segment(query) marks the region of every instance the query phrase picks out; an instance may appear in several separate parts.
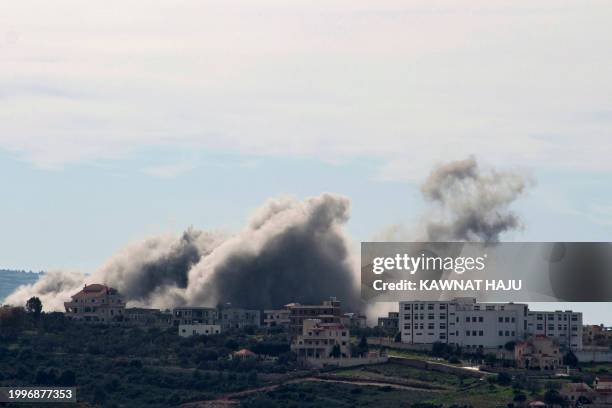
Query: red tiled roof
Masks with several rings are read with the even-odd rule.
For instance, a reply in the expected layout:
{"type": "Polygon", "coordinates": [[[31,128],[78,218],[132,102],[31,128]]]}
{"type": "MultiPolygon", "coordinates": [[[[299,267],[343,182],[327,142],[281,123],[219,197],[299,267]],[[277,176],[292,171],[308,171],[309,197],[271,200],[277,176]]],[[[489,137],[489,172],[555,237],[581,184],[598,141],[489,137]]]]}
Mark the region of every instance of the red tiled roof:
{"type": "Polygon", "coordinates": [[[102,284],[92,284],[90,285],[85,285],[83,289],[79,292],[72,296],[73,298],[90,297],[96,297],[101,296],[105,294],[115,294],[117,293],[116,289],[107,286],[102,284]]]}
{"type": "Polygon", "coordinates": [[[256,356],[256,353],[253,352],[247,349],[242,349],[234,353],[234,355],[237,356],[256,356]]]}

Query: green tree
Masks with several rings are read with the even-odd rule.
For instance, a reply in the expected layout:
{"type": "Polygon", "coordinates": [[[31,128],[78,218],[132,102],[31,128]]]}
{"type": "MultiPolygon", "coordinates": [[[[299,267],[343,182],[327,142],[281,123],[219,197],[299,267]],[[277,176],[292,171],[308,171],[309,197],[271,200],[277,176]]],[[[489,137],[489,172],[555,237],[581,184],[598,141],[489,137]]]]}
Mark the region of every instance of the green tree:
{"type": "Polygon", "coordinates": [[[564,355],[563,360],[563,364],[572,367],[576,367],[578,364],[578,359],[572,351],[570,350],[564,355]]]}
{"type": "Polygon", "coordinates": [[[331,354],[330,352],[330,357],[337,358],[339,358],[341,355],[341,350],[339,345],[337,344],[335,344],[332,349],[331,354]]]}
{"type": "Polygon", "coordinates": [[[31,314],[37,317],[41,314],[42,310],[42,303],[38,297],[31,297],[26,303],[26,311],[31,314]]]}

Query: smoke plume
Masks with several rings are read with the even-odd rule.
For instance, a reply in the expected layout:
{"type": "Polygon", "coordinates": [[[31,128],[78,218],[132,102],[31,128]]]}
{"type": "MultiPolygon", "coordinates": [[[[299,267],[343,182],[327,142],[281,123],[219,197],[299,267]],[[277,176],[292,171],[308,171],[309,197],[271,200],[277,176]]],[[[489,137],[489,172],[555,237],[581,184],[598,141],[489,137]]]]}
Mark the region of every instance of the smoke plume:
{"type": "Polygon", "coordinates": [[[424,241],[469,241],[498,242],[500,234],[522,227],[519,219],[508,207],[524,192],[527,182],[523,176],[516,173],[500,171],[493,169],[481,170],[473,156],[467,159],[448,163],[434,169],[421,187],[424,199],[434,204],[432,212],[426,220],[424,228],[425,232],[424,241]]]}
{"type": "Polygon", "coordinates": [[[117,289],[131,305],[171,308],[182,305],[213,306],[221,302],[229,302],[236,306],[261,309],[281,306],[292,301],[318,303],[331,296],[336,296],[351,308],[358,304],[356,280],[351,262],[348,242],[340,227],[348,218],[349,200],[338,195],[324,194],[301,202],[292,198],[282,198],[268,201],[255,213],[247,227],[234,236],[229,237],[192,229],[187,230],[180,237],[156,236],[130,245],[107,262],[90,276],[59,271],[44,274],[35,284],[22,286],[5,300],[10,304],[23,305],[31,295],[40,297],[46,310],[63,310],[63,304],[86,283],[104,283],[117,289]]]}
{"type": "MultiPolygon", "coordinates": [[[[132,244],[110,259],[90,276],[72,272],[55,271],[44,274],[36,283],[20,287],[6,299],[6,303],[23,305],[31,295],[40,297],[46,310],[63,310],[63,304],[86,283],[102,283],[115,288],[124,295],[130,306],[170,308],[182,305],[209,306],[229,302],[238,307],[262,309],[280,307],[288,302],[316,303],[335,295],[349,309],[359,309],[357,268],[350,250],[351,244],[341,228],[348,219],[350,203],[347,198],[332,194],[324,194],[303,201],[287,197],[269,200],[252,217],[248,225],[236,234],[229,236],[189,228],[180,236],[161,235],[132,244]]],[[[499,241],[500,234],[520,227],[520,221],[508,207],[526,189],[527,181],[516,173],[480,169],[473,157],[436,167],[421,187],[424,199],[431,205],[420,224],[421,233],[406,239],[429,241],[499,241]]],[[[395,232],[402,230],[396,226],[395,232]]]]}

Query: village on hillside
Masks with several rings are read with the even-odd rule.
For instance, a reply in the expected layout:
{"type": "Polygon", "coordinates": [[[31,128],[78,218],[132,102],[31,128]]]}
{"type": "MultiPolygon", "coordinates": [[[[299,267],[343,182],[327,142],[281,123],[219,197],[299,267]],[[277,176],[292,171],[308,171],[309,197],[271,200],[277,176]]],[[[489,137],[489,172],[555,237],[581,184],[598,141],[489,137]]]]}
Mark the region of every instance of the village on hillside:
{"type": "Polygon", "coordinates": [[[289,303],[272,310],[249,310],[222,303],[216,307],[184,306],[169,310],[129,307],[117,289],[101,284],[86,285],[65,304],[65,313],[43,313],[41,301],[32,297],[24,307],[3,306],[0,310],[0,385],[64,385],[77,387],[82,406],[163,406],[206,407],[239,404],[246,406],[283,406],[283,402],[295,401],[294,406],[341,406],[347,398],[366,406],[374,401],[386,401],[388,406],[429,407],[545,407],[612,406],[612,329],[601,326],[583,325],[581,313],[566,311],[530,311],[527,305],[511,303],[480,303],[470,297],[446,301],[400,301],[397,310],[379,318],[372,328],[362,313],[343,310],[340,299],[331,298],[318,304],[289,303]]]}

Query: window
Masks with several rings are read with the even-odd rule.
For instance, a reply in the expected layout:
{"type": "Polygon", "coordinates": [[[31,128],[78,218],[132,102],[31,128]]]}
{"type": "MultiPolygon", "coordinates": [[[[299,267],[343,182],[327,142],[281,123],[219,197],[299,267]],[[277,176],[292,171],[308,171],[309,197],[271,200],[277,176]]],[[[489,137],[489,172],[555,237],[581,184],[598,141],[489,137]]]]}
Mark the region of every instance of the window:
{"type": "Polygon", "coordinates": [[[466,331],[466,336],[470,336],[471,331],[470,333],[470,331],[466,331]]]}
{"type": "Polygon", "coordinates": [[[446,304],[440,304],[439,307],[440,310],[446,310],[446,304]]]}
{"type": "Polygon", "coordinates": [[[409,304],[405,304],[404,306],[404,310],[411,310],[411,305],[409,304]]]}
{"type": "Polygon", "coordinates": [[[510,336],[510,332],[509,331],[505,331],[505,336],[510,336]]]}
{"type": "Polygon", "coordinates": [[[428,304],[428,310],[434,310],[434,304],[428,304]]]}
{"type": "Polygon", "coordinates": [[[511,320],[512,323],[515,323],[515,317],[512,317],[511,320]]]}
{"type": "Polygon", "coordinates": [[[503,331],[500,330],[498,333],[498,336],[501,336],[499,337],[503,336],[503,331]]]}
{"type": "Polygon", "coordinates": [[[468,317],[470,316],[466,317],[466,322],[470,322],[470,317],[468,317]]]}
{"type": "Polygon", "coordinates": [[[433,323],[428,323],[428,330],[433,330],[435,328],[435,324],[433,323]]]}
{"type": "Polygon", "coordinates": [[[409,314],[405,314],[404,317],[405,320],[411,320],[411,315],[409,314]]]}
{"type": "Polygon", "coordinates": [[[483,316],[480,316],[478,319],[479,322],[483,322],[483,316]]]}
{"type": "Polygon", "coordinates": [[[447,317],[443,314],[440,314],[439,317],[439,318],[443,320],[447,317]]]}
{"type": "Polygon", "coordinates": [[[503,317],[499,317],[498,320],[499,323],[503,323],[503,317]]]}
{"type": "Polygon", "coordinates": [[[411,329],[411,324],[409,323],[405,324],[404,325],[404,329],[407,330],[411,329]]]}
{"type": "Polygon", "coordinates": [[[475,330],[472,331],[472,336],[477,336],[477,331],[475,330]]]}
{"type": "Polygon", "coordinates": [[[477,321],[477,317],[475,316],[472,317],[472,322],[476,322],[477,321]]]}
{"type": "Polygon", "coordinates": [[[483,332],[481,329],[478,334],[478,335],[482,337],[484,333],[483,332]]]}
{"type": "Polygon", "coordinates": [[[428,314],[428,319],[431,320],[435,319],[435,315],[433,313],[429,313],[431,314],[428,314]]]}
{"type": "Polygon", "coordinates": [[[508,323],[510,322],[510,318],[509,317],[505,317],[504,320],[507,324],[508,323]]]}
{"type": "Polygon", "coordinates": [[[443,330],[447,329],[446,328],[446,324],[445,323],[441,323],[440,325],[440,329],[443,330]]]}

